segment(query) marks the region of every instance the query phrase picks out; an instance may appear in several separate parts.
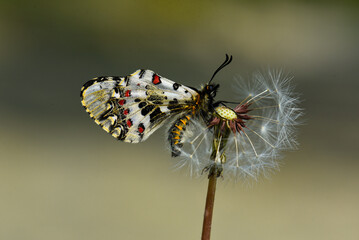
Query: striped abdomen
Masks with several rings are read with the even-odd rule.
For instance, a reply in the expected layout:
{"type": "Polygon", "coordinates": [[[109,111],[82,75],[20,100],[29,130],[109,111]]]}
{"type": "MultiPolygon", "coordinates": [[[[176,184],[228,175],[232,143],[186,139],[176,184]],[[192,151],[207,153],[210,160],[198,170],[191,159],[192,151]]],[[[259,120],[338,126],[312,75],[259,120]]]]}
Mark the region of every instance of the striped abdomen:
{"type": "Polygon", "coordinates": [[[172,157],[176,157],[180,155],[181,153],[181,149],[183,146],[182,140],[183,136],[183,132],[185,131],[186,127],[187,126],[190,119],[190,115],[184,115],[175,121],[169,130],[169,135],[168,139],[170,143],[172,153],[172,157]]]}

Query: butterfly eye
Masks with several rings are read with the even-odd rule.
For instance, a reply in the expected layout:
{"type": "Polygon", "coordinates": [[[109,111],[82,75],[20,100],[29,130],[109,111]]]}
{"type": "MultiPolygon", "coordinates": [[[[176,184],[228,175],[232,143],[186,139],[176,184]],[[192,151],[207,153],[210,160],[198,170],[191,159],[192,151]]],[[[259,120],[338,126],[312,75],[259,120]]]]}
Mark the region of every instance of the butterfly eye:
{"type": "Polygon", "coordinates": [[[216,95],[216,91],[212,91],[210,94],[210,95],[213,99],[216,95]]]}

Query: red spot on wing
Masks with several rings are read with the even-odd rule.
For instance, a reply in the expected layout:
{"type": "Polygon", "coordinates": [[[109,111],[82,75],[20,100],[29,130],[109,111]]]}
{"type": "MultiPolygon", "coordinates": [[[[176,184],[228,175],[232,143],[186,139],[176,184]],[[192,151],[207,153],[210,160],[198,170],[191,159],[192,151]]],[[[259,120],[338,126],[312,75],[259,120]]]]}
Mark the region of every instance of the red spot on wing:
{"type": "Polygon", "coordinates": [[[139,127],[138,130],[140,133],[143,133],[144,129],[143,127],[139,127]]]}
{"type": "Polygon", "coordinates": [[[137,83],[137,86],[140,86],[140,83],[137,83]]]}
{"type": "Polygon", "coordinates": [[[160,83],[161,83],[160,77],[159,77],[156,73],[153,77],[152,83],[156,85],[160,83]]]}
{"type": "Polygon", "coordinates": [[[125,97],[130,97],[131,95],[131,90],[127,90],[125,93],[125,97]]]}
{"type": "Polygon", "coordinates": [[[132,122],[129,118],[129,120],[126,121],[128,122],[126,122],[128,127],[131,127],[132,126],[132,122]]]}
{"type": "Polygon", "coordinates": [[[123,112],[124,115],[127,115],[129,112],[128,108],[127,110],[126,108],[123,112]]]}
{"type": "Polygon", "coordinates": [[[123,99],[118,102],[120,105],[124,105],[126,102],[127,101],[123,99]]]}

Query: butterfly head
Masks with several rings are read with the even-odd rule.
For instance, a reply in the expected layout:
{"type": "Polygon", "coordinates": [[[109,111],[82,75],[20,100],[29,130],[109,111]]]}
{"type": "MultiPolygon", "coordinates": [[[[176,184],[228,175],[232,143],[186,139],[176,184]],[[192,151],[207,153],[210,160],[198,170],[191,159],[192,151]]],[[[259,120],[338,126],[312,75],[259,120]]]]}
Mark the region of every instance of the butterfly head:
{"type": "Polygon", "coordinates": [[[204,91],[210,98],[214,98],[215,97],[217,92],[220,85],[218,84],[207,84],[204,89],[204,91]]]}

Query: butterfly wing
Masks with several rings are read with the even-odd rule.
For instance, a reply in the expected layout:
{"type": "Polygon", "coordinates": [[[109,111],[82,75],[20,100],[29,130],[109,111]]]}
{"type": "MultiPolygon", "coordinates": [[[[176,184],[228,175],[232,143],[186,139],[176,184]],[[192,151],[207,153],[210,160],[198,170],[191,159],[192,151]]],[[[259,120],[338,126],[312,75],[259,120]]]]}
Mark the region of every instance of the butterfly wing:
{"type": "Polygon", "coordinates": [[[198,96],[198,92],[190,88],[174,82],[159,75],[150,70],[139,70],[126,77],[99,77],[89,81],[84,85],[81,91],[82,104],[95,122],[117,139],[127,142],[137,143],[145,140],[171,117],[190,111],[195,107],[198,96]]]}

